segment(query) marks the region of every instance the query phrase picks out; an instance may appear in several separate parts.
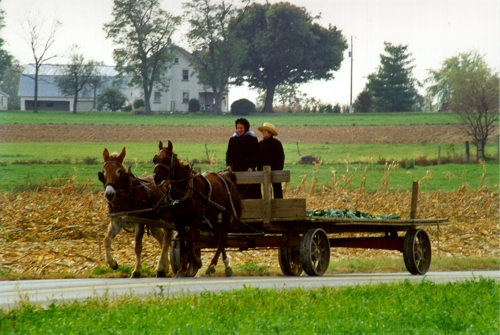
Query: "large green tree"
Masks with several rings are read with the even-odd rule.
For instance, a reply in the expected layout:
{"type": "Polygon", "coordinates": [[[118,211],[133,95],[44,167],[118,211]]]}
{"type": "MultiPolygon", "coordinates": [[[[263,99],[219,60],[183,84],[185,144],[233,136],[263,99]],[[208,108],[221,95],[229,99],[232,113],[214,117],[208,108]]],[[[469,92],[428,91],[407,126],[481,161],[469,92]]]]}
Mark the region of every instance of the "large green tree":
{"type": "Polygon", "coordinates": [[[484,158],[484,149],[488,139],[497,126],[499,118],[499,94],[500,90],[498,73],[493,72],[479,53],[475,51],[469,51],[447,59],[443,63],[441,69],[428,71],[429,75],[425,82],[432,84],[427,88],[428,99],[435,101],[439,104],[448,103],[451,110],[462,120],[466,127],[467,134],[472,137],[477,149],[477,159],[484,158]]]}
{"type": "Polygon", "coordinates": [[[366,88],[372,97],[372,101],[375,111],[388,112],[398,112],[411,111],[413,107],[418,101],[418,93],[416,87],[421,84],[413,77],[412,71],[414,67],[411,63],[415,60],[411,58],[412,54],[408,52],[408,46],[399,45],[395,46],[390,43],[384,42],[386,54],[380,54],[381,64],[376,73],[368,75],[368,81],[366,88]]]}
{"type": "MultiPolygon", "coordinates": [[[[214,114],[220,114],[223,95],[227,89],[230,77],[238,67],[246,52],[245,44],[242,41],[235,38],[235,34],[228,28],[231,21],[234,27],[238,22],[235,18],[240,11],[235,4],[236,0],[193,0],[183,4],[186,16],[190,25],[190,29],[187,34],[188,40],[194,52],[193,64],[198,72],[198,77],[201,83],[212,88],[214,95],[215,102],[213,108],[214,114]]],[[[248,4],[249,0],[239,0],[244,5],[248,4]]]]}
{"type": "Polygon", "coordinates": [[[159,0],[114,0],[112,15],[114,16],[114,21],[104,24],[104,29],[108,36],[118,47],[113,52],[113,57],[116,63],[117,70],[123,75],[130,76],[132,85],[142,88],[144,96],[146,114],[151,114],[151,105],[150,100],[154,86],[164,90],[168,90],[169,79],[167,74],[174,57],[174,49],[171,43],[171,38],[181,21],[180,17],[174,16],[161,8],[159,0]]]}
{"type": "Polygon", "coordinates": [[[70,58],[70,63],[63,66],[61,73],[56,78],[56,84],[63,95],[73,97],[73,113],[76,114],[77,110],[78,97],[86,94],[90,97],[90,84],[92,79],[97,71],[95,62],[92,60],[86,60],[83,54],[78,52],[78,47],[74,46],[70,58]]]}
{"type": "Polygon", "coordinates": [[[266,97],[262,112],[273,112],[273,101],[276,87],[281,84],[299,84],[319,79],[332,79],[335,71],[339,69],[343,58],[343,53],[347,48],[347,42],[340,30],[333,26],[325,28],[314,22],[319,17],[312,17],[304,7],[298,7],[286,2],[272,4],[268,3],[262,4],[253,3],[239,18],[240,22],[234,29],[238,38],[244,40],[248,48],[247,55],[240,66],[240,70],[235,80],[236,84],[248,83],[250,87],[266,90],[266,97]]]}

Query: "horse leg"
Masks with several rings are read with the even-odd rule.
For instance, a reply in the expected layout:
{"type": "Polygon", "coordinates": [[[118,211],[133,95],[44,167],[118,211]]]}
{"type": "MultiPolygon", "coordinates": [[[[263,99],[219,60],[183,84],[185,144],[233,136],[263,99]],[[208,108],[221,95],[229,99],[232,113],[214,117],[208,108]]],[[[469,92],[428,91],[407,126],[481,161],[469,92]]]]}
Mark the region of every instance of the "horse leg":
{"type": "Polygon", "coordinates": [[[134,225],[135,231],[135,248],[134,248],[136,256],[136,264],[133,272],[132,273],[131,278],[139,278],[141,277],[142,269],[142,251],[143,247],[142,242],[144,234],[144,225],[136,224],[134,225]]]}
{"type": "Polygon", "coordinates": [[[180,260],[181,266],[179,270],[178,270],[176,274],[176,278],[181,278],[186,277],[187,270],[188,264],[188,252],[186,242],[186,237],[185,228],[183,227],[177,227],[176,225],[176,229],[178,233],[179,242],[180,256],[180,260]]]}
{"type": "Polygon", "coordinates": [[[223,213],[222,218],[221,225],[219,231],[220,234],[219,239],[220,246],[224,264],[225,266],[225,273],[226,277],[230,277],[234,274],[230,265],[230,259],[227,255],[225,249],[226,243],[227,245],[227,240],[228,230],[231,223],[231,216],[227,214],[223,213]]]}
{"type": "Polygon", "coordinates": [[[218,246],[210,265],[207,269],[206,274],[211,274],[215,273],[215,268],[218,262],[220,255],[222,254],[225,267],[225,273],[227,277],[231,277],[233,273],[230,264],[229,259],[226,254],[225,247],[227,240],[227,229],[223,229],[228,226],[228,223],[230,218],[223,214],[222,221],[220,225],[219,224],[215,225],[215,235],[218,242],[218,246]]]}
{"type": "Polygon", "coordinates": [[[114,270],[118,269],[118,264],[116,260],[112,257],[111,252],[111,245],[112,241],[120,231],[122,227],[122,225],[117,223],[115,218],[111,218],[110,222],[108,226],[107,234],[103,240],[103,242],[105,249],[105,254],[106,262],[110,268],[114,270]]]}
{"type": "Polygon", "coordinates": [[[201,225],[201,220],[195,219],[193,223],[190,228],[189,233],[187,237],[187,245],[190,262],[196,269],[201,269],[202,265],[201,257],[198,257],[198,255],[195,250],[194,247],[195,238],[198,237],[199,233],[199,228],[201,225]]]}
{"type": "Polygon", "coordinates": [[[169,267],[170,267],[168,255],[170,245],[172,237],[172,230],[154,227],[150,227],[153,236],[158,242],[161,249],[160,257],[157,264],[156,271],[156,278],[166,277],[166,275],[169,271],[169,267]]]}

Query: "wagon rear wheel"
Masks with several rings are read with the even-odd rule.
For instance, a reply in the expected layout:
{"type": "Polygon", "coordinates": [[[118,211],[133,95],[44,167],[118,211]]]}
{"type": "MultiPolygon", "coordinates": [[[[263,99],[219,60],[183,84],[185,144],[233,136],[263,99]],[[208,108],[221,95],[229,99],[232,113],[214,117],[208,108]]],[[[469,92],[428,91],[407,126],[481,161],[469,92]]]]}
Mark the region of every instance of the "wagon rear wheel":
{"type": "Polygon", "coordinates": [[[430,240],[426,232],[421,229],[410,229],[406,234],[404,240],[403,256],[406,268],[412,275],[423,275],[428,271],[431,261],[431,247],[430,240]]]}
{"type": "Polygon", "coordinates": [[[286,276],[300,276],[303,271],[300,258],[300,250],[289,247],[286,247],[278,249],[278,257],[279,263],[282,273],[286,276]]]}
{"type": "Polygon", "coordinates": [[[307,231],[302,237],[300,245],[300,258],[303,270],[310,276],[322,276],[327,271],[330,259],[330,246],[328,237],[325,231],[319,228],[315,228],[307,231]]]}

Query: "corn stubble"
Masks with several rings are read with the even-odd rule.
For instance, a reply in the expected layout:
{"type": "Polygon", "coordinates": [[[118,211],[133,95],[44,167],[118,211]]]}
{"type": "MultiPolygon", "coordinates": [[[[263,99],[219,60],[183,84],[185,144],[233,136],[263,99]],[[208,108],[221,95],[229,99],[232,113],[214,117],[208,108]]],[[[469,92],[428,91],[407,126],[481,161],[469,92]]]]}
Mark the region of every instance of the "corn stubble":
{"type": "MultiPolygon", "coordinates": [[[[8,194],[0,191],[0,274],[6,273],[17,278],[58,278],[89,277],[96,268],[106,268],[102,243],[108,225],[107,206],[102,193],[93,193],[87,185],[78,184],[71,178],[64,186],[43,187],[36,191],[8,194]]],[[[483,257],[498,258],[500,254],[498,246],[499,224],[499,193],[483,187],[473,191],[465,185],[454,191],[448,192],[435,191],[419,193],[417,218],[448,218],[450,223],[446,225],[424,227],[431,239],[434,257],[479,258],[483,257]]],[[[397,214],[403,218],[409,218],[411,191],[403,192],[391,191],[388,178],[382,177],[378,192],[368,193],[363,186],[353,190],[348,180],[336,176],[333,171],[330,187],[316,185],[314,176],[308,184],[306,176],[298,187],[292,190],[285,185],[285,198],[307,198],[307,209],[351,209],[376,215],[397,214]]],[[[243,251],[229,251],[233,266],[250,261],[272,268],[279,268],[276,250],[270,249],[243,251]]],[[[396,251],[336,248],[331,251],[336,260],[350,259],[401,258],[401,254],[396,251]]],[[[122,231],[113,241],[113,254],[122,266],[134,264],[133,234],[122,231]]],[[[153,269],[159,251],[154,238],[144,237],[143,263],[153,269]]],[[[211,251],[207,250],[202,253],[203,263],[207,264],[211,251]]],[[[358,233],[348,233],[340,237],[363,236],[358,233]]]]}

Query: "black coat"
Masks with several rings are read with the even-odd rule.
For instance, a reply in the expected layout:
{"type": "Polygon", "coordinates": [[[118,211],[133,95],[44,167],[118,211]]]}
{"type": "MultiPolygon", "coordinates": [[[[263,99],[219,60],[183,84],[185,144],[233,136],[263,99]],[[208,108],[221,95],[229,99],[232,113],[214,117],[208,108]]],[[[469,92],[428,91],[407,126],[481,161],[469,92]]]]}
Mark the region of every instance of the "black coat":
{"type": "Polygon", "coordinates": [[[259,158],[259,149],[258,140],[255,136],[249,135],[245,135],[240,137],[231,137],[229,140],[228,146],[226,154],[226,166],[231,166],[233,171],[247,171],[250,167],[255,171],[257,167],[259,158]]]}
{"type": "Polygon", "coordinates": [[[263,166],[268,165],[271,167],[271,170],[283,170],[284,164],[285,156],[282,144],[280,141],[273,137],[259,141],[260,157],[258,169],[262,170],[263,166]]]}

